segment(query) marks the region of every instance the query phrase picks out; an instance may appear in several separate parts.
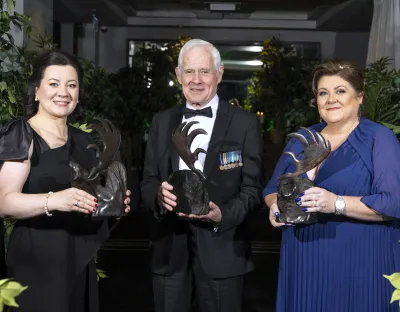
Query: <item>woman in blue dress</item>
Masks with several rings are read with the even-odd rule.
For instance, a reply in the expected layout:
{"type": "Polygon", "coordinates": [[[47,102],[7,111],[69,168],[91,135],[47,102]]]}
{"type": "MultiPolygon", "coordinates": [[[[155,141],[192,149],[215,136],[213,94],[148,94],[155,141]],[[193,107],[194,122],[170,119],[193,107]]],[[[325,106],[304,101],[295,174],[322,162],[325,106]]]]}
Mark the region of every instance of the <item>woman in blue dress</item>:
{"type": "MultiPolygon", "coordinates": [[[[270,222],[275,227],[283,227],[276,312],[385,312],[400,311],[397,303],[390,304],[391,295],[394,289],[382,274],[389,275],[400,270],[400,232],[396,218],[400,218],[400,145],[394,134],[384,126],[360,117],[360,110],[363,99],[363,73],[349,62],[327,62],[316,67],[312,85],[319,113],[324,122],[310,127],[311,132],[319,132],[331,143],[332,151],[322,164],[301,176],[314,180],[315,186],[305,191],[297,200],[299,206],[305,211],[318,213],[318,224],[292,226],[277,222],[279,211],[277,204],[278,177],[288,172],[297,171],[290,156],[282,155],[269,182],[265,188],[263,195],[266,203],[270,210],[270,222]]],[[[299,141],[292,139],[287,144],[284,152],[292,152],[296,155],[303,153],[303,147],[299,141]]]]}

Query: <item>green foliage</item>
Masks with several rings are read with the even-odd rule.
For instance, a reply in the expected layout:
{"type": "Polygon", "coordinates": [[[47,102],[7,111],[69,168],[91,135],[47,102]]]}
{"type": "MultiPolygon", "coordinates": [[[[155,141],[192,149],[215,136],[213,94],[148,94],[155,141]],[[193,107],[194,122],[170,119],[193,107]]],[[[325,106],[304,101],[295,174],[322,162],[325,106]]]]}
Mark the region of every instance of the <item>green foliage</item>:
{"type": "Polygon", "coordinates": [[[21,30],[24,30],[25,34],[30,35],[32,28],[30,24],[30,17],[14,11],[15,5],[15,0],[0,0],[0,9],[5,3],[8,10],[0,11],[0,123],[14,117],[24,114],[24,103],[27,87],[27,82],[32,72],[32,62],[36,55],[45,49],[53,48],[52,38],[48,36],[37,35],[32,39],[36,44],[38,48],[36,52],[26,50],[26,47],[20,47],[15,45],[13,37],[11,35],[11,26],[13,25],[21,30]]]}
{"type": "Polygon", "coordinates": [[[101,279],[108,278],[108,275],[105,274],[105,271],[97,268],[96,270],[97,272],[97,281],[99,281],[101,279]]]}
{"type": "Polygon", "coordinates": [[[263,64],[262,69],[254,73],[248,85],[248,96],[245,101],[244,106],[246,110],[250,110],[254,112],[259,111],[264,112],[265,118],[274,121],[274,127],[279,136],[278,141],[281,141],[286,133],[297,129],[301,126],[311,124],[317,121],[315,110],[311,108],[308,104],[312,98],[311,85],[311,73],[316,63],[310,61],[306,61],[292,54],[292,49],[285,43],[275,38],[272,39],[264,41],[264,46],[259,58],[263,64]]]}
{"type": "Polygon", "coordinates": [[[134,55],[132,68],[123,68],[115,73],[109,73],[104,68],[95,67],[91,62],[83,61],[83,66],[85,70],[85,78],[86,108],[93,115],[85,117],[88,122],[95,115],[107,118],[114,122],[123,133],[144,133],[155,112],[165,109],[182,102],[181,93],[174,72],[177,61],[179,50],[186,38],[179,38],[178,41],[160,48],[155,45],[147,49],[143,49],[134,55]]]}
{"type": "Polygon", "coordinates": [[[8,278],[9,279],[4,279],[0,280],[0,312],[4,311],[4,306],[16,307],[20,307],[19,306],[15,300],[15,298],[28,288],[27,286],[23,286],[17,282],[12,279],[8,278]]]}
{"type": "Polygon", "coordinates": [[[400,134],[400,71],[396,70],[389,70],[388,66],[391,61],[387,58],[383,58],[373,63],[369,64],[365,72],[365,90],[364,113],[367,118],[380,123],[393,130],[395,134],[400,134]]]}
{"type": "Polygon", "coordinates": [[[387,275],[383,275],[385,278],[389,280],[392,285],[395,289],[392,295],[390,303],[392,303],[395,301],[399,301],[400,303],[400,273],[393,273],[393,274],[389,276],[387,275]]]}

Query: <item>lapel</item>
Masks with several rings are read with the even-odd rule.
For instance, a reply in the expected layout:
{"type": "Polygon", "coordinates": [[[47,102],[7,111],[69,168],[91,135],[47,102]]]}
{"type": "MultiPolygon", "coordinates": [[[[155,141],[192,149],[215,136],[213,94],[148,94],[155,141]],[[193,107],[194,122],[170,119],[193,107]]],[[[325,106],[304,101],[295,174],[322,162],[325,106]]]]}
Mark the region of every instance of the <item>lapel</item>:
{"type": "Polygon", "coordinates": [[[229,124],[230,124],[233,111],[230,104],[227,102],[219,100],[219,103],[216,117],[211,137],[207,151],[204,168],[203,172],[207,178],[215,161],[218,157],[221,145],[224,140],[229,124]]]}
{"type": "Polygon", "coordinates": [[[183,105],[178,105],[173,111],[172,109],[171,116],[168,131],[168,137],[170,149],[170,159],[171,163],[172,171],[176,171],[179,170],[179,157],[176,151],[175,145],[174,144],[172,140],[172,134],[175,129],[180,125],[182,121],[183,115],[182,111],[183,105]]]}

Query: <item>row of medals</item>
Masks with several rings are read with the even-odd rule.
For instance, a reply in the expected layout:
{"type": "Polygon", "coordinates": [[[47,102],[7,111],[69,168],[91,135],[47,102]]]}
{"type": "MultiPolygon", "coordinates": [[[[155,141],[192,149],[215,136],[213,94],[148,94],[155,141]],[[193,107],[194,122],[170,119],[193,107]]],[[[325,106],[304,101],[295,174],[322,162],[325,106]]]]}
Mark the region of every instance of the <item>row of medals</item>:
{"type": "Polygon", "coordinates": [[[234,162],[232,163],[225,164],[223,165],[221,164],[219,168],[221,169],[219,170],[224,170],[240,167],[244,166],[242,162],[234,162]]]}

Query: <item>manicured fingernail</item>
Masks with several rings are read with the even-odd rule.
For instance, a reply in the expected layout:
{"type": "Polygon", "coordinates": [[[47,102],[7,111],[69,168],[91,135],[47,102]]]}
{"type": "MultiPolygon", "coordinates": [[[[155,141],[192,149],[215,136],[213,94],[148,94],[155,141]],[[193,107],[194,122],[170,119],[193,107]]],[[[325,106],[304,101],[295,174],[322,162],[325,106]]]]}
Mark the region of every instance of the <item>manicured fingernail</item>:
{"type": "Polygon", "coordinates": [[[301,200],[301,198],[299,197],[295,199],[296,202],[300,202],[301,200]]]}
{"type": "Polygon", "coordinates": [[[275,212],[275,216],[278,217],[280,216],[279,212],[275,212]]]}
{"type": "Polygon", "coordinates": [[[302,204],[301,200],[300,202],[295,203],[299,206],[303,205],[302,204]]]}
{"type": "Polygon", "coordinates": [[[305,193],[303,192],[298,196],[301,197],[305,195],[305,193]]]}
{"type": "Polygon", "coordinates": [[[96,212],[96,209],[95,208],[91,211],[96,212]]]}
{"type": "Polygon", "coordinates": [[[98,201],[95,197],[94,202],[96,202],[97,204],[98,201]]]}
{"type": "Polygon", "coordinates": [[[96,209],[98,206],[97,202],[95,205],[96,209]]]}
{"type": "Polygon", "coordinates": [[[307,212],[309,210],[306,208],[302,208],[302,211],[307,212]]]}

